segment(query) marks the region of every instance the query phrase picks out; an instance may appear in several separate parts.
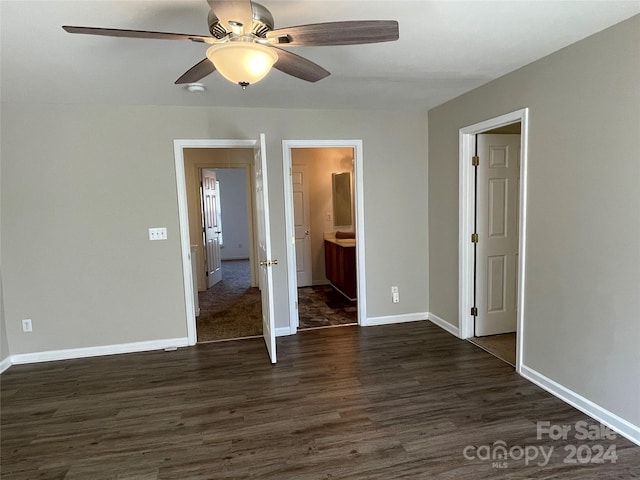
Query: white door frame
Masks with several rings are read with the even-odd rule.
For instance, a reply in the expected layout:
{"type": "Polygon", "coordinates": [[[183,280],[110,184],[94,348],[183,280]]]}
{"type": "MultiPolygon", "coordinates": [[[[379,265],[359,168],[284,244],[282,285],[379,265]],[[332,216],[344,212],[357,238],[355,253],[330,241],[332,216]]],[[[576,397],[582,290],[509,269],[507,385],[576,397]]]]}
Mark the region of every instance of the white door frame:
{"type": "Polygon", "coordinates": [[[298,322],[297,297],[297,283],[293,202],[293,190],[290,175],[292,164],[291,150],[301,148],[352,148],[354,153],[355,204],[356,230],[356,258],[357,280],[358,322],[360,326],[366,325],[366,289],[365,256],[364,213],[363,162],[363,151],[362,140],[283,140],[283,171],[285,202],[285,223],[287,243],[287,255],[288,275],[290,334],[296,334],[298,322]]]}
{"type": "Polygon", "coordinates": [[[474,333],[474,317],[469,314],[473,303],[473,244],[470,239],[473,232],[474,201],[473,188],[474,183],[473,168],[471,164],[475,136],[488,130],[517,122],[521,122],[521,158],[519,202],[519,253],[517,282],[518,294],[516,358],[516,371],[520,373],[522,365],[524,326],[526,248],[527,196],[528,126],[528,107],[460,129],[459,134],[459,321],[459,336],[464,339],[472,337],[474,333]]]}
{"type": "Polygon", "coordinates": [[[184,164],[184,148],[254,148],[257,140],[224,140],[202,139],[176,139],[174,143],[174,151],[179,222],[185,301],[185,308],[188,342],[189,346],[197,344],[196,318],[190,252],[189,221],[188,217],[186,184],[184,164]]]}

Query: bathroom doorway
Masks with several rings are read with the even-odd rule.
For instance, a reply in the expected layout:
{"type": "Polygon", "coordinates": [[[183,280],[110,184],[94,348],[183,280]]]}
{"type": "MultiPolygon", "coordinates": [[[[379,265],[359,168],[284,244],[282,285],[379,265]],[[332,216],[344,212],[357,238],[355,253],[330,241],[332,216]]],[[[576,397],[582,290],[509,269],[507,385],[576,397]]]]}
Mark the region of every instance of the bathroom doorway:
{"type": "Polygon", "coordinates": [[[285,141],[283,145],[285,184],[285,208],[287,236],[291,241],[287,248],[290,308],[290,334],[295,334],[299,330],[363,323],[365,302],[364,295],[364,224],[362,216],[361,141],[285,141]]]}

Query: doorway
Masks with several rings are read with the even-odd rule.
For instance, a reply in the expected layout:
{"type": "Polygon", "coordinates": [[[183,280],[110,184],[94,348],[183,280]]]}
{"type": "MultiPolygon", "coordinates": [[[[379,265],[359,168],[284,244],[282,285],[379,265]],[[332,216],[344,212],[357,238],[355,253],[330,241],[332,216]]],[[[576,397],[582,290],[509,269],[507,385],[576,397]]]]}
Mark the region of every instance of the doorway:
{"type": "Polygon", "coordinates": [[[366,320],[366,296],[364,266],[364,238],[362,160],[362,140],[331,141],[321,140],[283,140],[283,167],[285,191],[285,213],[287,238],[291,239],[287,246],[290,320],[289,334],[295,334],[299,329],[329,326],[333,324],[364,324],[366,320]],[[335,264],[351,266],[341,270],[353,280],[342,283],[344,276],[332,278],[331,269],[324,260],[328,242],[341,253],[351,256],[351,260],[341,260],[335,264]],[[340,218],[350,218],[345,212],[351,213],[350,221],[340,220],[343,224],[335,223],[334,197],[343,196],[333,191],[336,184],[346,185],[347,178],[350,183],[349,198],[344,211],[338,214],[340,218]],[[325,311],[324,315],[316,315],[317,321],[313,321],[312,316],[319,311],[325,311]],[[301,316],[312,318],[305,324],[300,322],[301,316]],[[334,318],[335,322],[326,319],[330,317],[334,318]],[[314,310],[310,315],[307,309],[314,310]],[[335,238],[344,236],[352,238],[335,238]]]}
{"type": "Polygon", "coordinates": [[[460,130],[460,237],[459,260],[460,275],[459,294],[460,335],[514,366],[519,373],[522,363],[524,287],[526,229],[527,109],[522,109],[460,130]]]}
{"type": "MultiPolygon", "coordinates": [[[[218,159],[216,168],[202,167],[202,163],[196,163],[200,172],[201,184],[192,186],[198,191],[188,196],[191,200],[199,194],[201,201],[201,209],[189,202],[189,222],[192,233],[197,234],[197,228],[201,225],[203,229],[201,237],[206,248],[202,249],[196,244],[197,255],[204,251],[204,262],[195,262],[197,275],[201,282],[198,289],[198,304],[196,326],[198,343],[202,343],[253,337],[262,335],[260,292],[251,279],[251,255],[253,215],[251,198],[250,165],[253,160],[253,150],[239,149],[232,151],[221,149],[209,149],[206,154],[210,161],[218,159]],[[221,162],[226,166],[220,167],[221,162]]],[[[185,168],[188,176],[194,161],[201,162],[200,153],[187,149],[185,153],[185,168]]],[[[192,242],[198,244],[197,239],[192,236],[192,242]]]]}
{"type": "Polygon", "coordinates": [[[293,191],[293,210],[297,279],[298,330],[357,324],[357,302],[356,283],[357,275],[355,253],[355,223],[353,203],[353,148],[347,147],[298,148],[291,149],[292,168],[290,180],[293,191]]]}
{"type": "Polygon", "coordinates": [[[195,279],[191,254],[191,238],[202,238],[202,224],[194,235],[190,235],[188,212],[188,192],[186,184],[188,178],[185,174],[185,151],[189,149],[229,149],[233,152],[237,149],[249,149],[253,154],[252,162],[249,166],[254,188],[249,189],[252,195],[251,207],[254,213],[256,235],[250,237],[253,243],[251,251],[251,265],[257,275],[252,274],[253,279],[258,278],[262,308],[262,332],[267,350],[272,363],[276,363],[275,334],[273,307],[273,280],[271,268],[276,262],[271,258],[270,232],[265,137],[262,133],[257,140],[174,140],[174,151],[176,174],[176,180],[185,299],[185,309],[189,345],[195,345],[197,341],[195,295],[195,279]]]}

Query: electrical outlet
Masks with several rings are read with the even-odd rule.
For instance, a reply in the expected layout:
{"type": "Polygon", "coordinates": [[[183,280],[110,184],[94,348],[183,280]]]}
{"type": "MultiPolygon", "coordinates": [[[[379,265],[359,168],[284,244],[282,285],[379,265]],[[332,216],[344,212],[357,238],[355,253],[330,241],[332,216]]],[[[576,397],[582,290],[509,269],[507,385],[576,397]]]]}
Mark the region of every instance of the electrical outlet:
{"type": "Polygon", "coordinates": [[[166,240],[167,238],[167,231],[166,227],[161,227],[159,228],[150,228],[148,229],[149,233],[149,240],[153,241],[156,240],[166,240]]]}
{"type": "Polygon", "coordinates": [[[392,303],[399,303],[400,301],[399,294],[399,290],[397,286],[393,286],[391,287],[392,299],[392,303]]]}
{"type": "Polygon", "coordinates": [[[30,319],[24,319],[23,318],[22,323],[23,332],[32,332],[32,320],[30,319]]]}

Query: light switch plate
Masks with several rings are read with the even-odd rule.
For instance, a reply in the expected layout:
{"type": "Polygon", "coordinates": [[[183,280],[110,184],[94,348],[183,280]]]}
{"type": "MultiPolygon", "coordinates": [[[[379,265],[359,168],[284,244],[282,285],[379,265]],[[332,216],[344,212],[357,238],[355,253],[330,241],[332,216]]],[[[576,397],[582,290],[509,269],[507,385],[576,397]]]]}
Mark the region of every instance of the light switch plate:
{"type": "Polygon", "coordinates": [[[149,240],[153,241],[154,240],[166,240],[167,238],[167,231],[166,227],[160,227],[158,228],[150,228],[148,229],[149,233],[149,240]]]}

